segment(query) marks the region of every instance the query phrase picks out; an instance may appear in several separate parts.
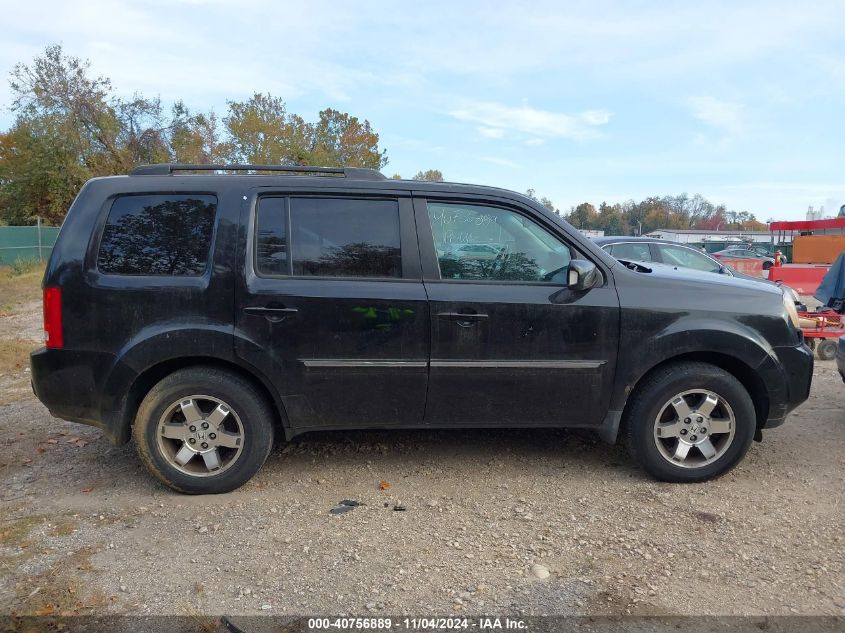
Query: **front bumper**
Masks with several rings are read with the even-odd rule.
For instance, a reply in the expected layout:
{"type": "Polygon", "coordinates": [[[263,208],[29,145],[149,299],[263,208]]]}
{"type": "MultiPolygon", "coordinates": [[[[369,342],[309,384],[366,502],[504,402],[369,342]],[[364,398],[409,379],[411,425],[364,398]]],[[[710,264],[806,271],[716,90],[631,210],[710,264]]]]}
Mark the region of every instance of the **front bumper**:
{"type": "Polygon", "coordinates": [[[814,363],[812,350],[802,343],[795,346],[774,347],[775,358],[769,357],[768,361],[763,364],[768,371],[761,371],[769,393],[769,409],[767,419],[761,428],[774,428],[783,424],[788,414],[809,398],[812,380],[814,363]]]}

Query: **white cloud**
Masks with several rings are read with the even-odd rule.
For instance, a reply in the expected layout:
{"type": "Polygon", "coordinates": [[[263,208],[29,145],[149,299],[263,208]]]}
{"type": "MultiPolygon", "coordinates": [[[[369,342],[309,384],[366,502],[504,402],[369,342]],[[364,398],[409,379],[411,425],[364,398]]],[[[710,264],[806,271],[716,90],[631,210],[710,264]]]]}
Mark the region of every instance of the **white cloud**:
{"type": "Polygon", "coordinates": [[[711,96],[698,96],[689,98],[687,102],[693,117],[710,126],[729,133],[738,133],[743,131],[745,123],[744,115],[745,105],[741,103],[721,100],[711,96]]]}
{"type": "Polygon", "coordinates": [[[594,125],[604,125],[610,122],[610,113],[605,110],[591,110],[585,112],[580,115],[587,124],[594,125]]]}
{"type": "Polygon", "coordinates": [[[492,128],[490,127],[480,126],[476,129],[478,129],[479,134],[486,138],[495,139],[501,138],[504,136],[505,132],[502,128],[492,128]]]}
{"type": "MultiPolygon", "coordinates": [[[[294,12],[278,3],[268,2],[259,10],[245,12],[232,0],[182,0],[174,5],[157,0],[87,0],[71,3],[46,0],[50,6],[21,3],[3,16],[6,29],[15,35],[0,40],[0,71],[8,72],[15,61],[27,62],[51,43],[62,43],[67,54],[92,59],[92,74],[110,77],[117,93],[127,97],[138,91],[148,96],[159,95],[166,101],[185,99],[190,107],[203,108],[207,102],[220,104],[226,99],[243,99],[255,92],[271,92],[288,100],[311,94],[331,103],[348,102],[353,92],[375,86],[394,85],[409,81],[409,75],[347,62],[355,54],[339,55],[353,41],[356,25],[338,15],[302,5],[294,12]],[[285,22],[285,49],[280,51],[278,33],[269,25],[285,22]],[[227,39],[217,37],[223,28],[240,36],[227,39]],[[13,47],[17,41],[32,43],[21,51],[13,47]],[[167,7],[168,20],[162,20],[160,14],[167,7]]],[[[5,82],[0,80],[0,105],[9,104],[5,82]]]]}
{"type": "Polygon", "coordinates": [[[484,128],[515,131],[536,138],[566,138],[578,140],[597,136],[596,127],[607,124],[610,118],[610,113],[604,110],[592,110],[573,115],[564,113],[536,109],[525,105],[514,107],[492,102],[467,102],[463,106],[448,113],[458,120],[481,124],[484,128]]]}

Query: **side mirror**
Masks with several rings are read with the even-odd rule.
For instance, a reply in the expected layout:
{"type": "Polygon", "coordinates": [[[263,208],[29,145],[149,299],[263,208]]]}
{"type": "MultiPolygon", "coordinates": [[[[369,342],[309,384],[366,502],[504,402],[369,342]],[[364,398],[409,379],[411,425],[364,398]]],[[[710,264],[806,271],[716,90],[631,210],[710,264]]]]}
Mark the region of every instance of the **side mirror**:
{"type": "Polygon", "coordinates": [[[568,270],[568,286],[571,290],[578,291],[582,291],[587,290],[595,286],[600,281],[600,274],[593,262],[575,259],[570,262],[568,270]]]}

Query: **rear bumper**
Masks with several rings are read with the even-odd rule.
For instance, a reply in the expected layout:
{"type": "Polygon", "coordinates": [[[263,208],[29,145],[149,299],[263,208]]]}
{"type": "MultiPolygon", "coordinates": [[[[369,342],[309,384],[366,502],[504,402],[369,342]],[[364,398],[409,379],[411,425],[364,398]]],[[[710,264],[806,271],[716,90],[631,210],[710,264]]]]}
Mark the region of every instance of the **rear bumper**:
{"type": "Polygon", "coordinates": [[[802,343],[796,346],[780,347],[774,348],[776,359],[770,357],[763,365],[768,367],[768,371],[762,372],[769,394],[769,410],[767,419],[761,428],[774,428],[783,424],[789,413],[809,398],[812,379],[814,363],[812,350],[802,343]]]}
{"type": "Polygon", "coordinates": [[[839,373],[845,383],[845,336],[839,338],[837,350],[836,355],[836,362],[839,373]]]}
{"type": "Polygon", "coordinates": [[[59,349],[40,348],[31,354],[30,359],[33,392],[54,417],[99,427],[111,435],[110,430],[102,419],[100,407],[102,388],[106,374],[113,365],[114,357],[109,354],[98,352],[83,352],[59,349]]]}

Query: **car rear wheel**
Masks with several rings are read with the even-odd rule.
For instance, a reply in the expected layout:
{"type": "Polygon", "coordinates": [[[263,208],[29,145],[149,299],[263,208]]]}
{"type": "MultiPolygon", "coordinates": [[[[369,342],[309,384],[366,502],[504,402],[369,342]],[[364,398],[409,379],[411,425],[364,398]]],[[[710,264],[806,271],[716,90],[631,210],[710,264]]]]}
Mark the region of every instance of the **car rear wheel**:
{"type": "Polygon", "coordinates": [[[734,376],[713,365],[697,362],[686,362],[666,366],[649,375],[633,395],[626,417],[629,446],[633,454],[650,474],[660,480],[674,482],[694,482],[707,480],[725,473],[740,461],[750,446],[756,426],[756,417],[753,403],[747,391],[734,376]]]}
{"type": "Polygon", "coordinates": [[[265,398],[253,385],[236,374],[209,367],[194,367],[177,371],[163,379],[150,390],[138,410],[133,433],[140,457],[152,474],[172,489],[189,494],[221,493],[230,491],[244,484],[259,470],[273,446],[273,414],[265,398]]]}

